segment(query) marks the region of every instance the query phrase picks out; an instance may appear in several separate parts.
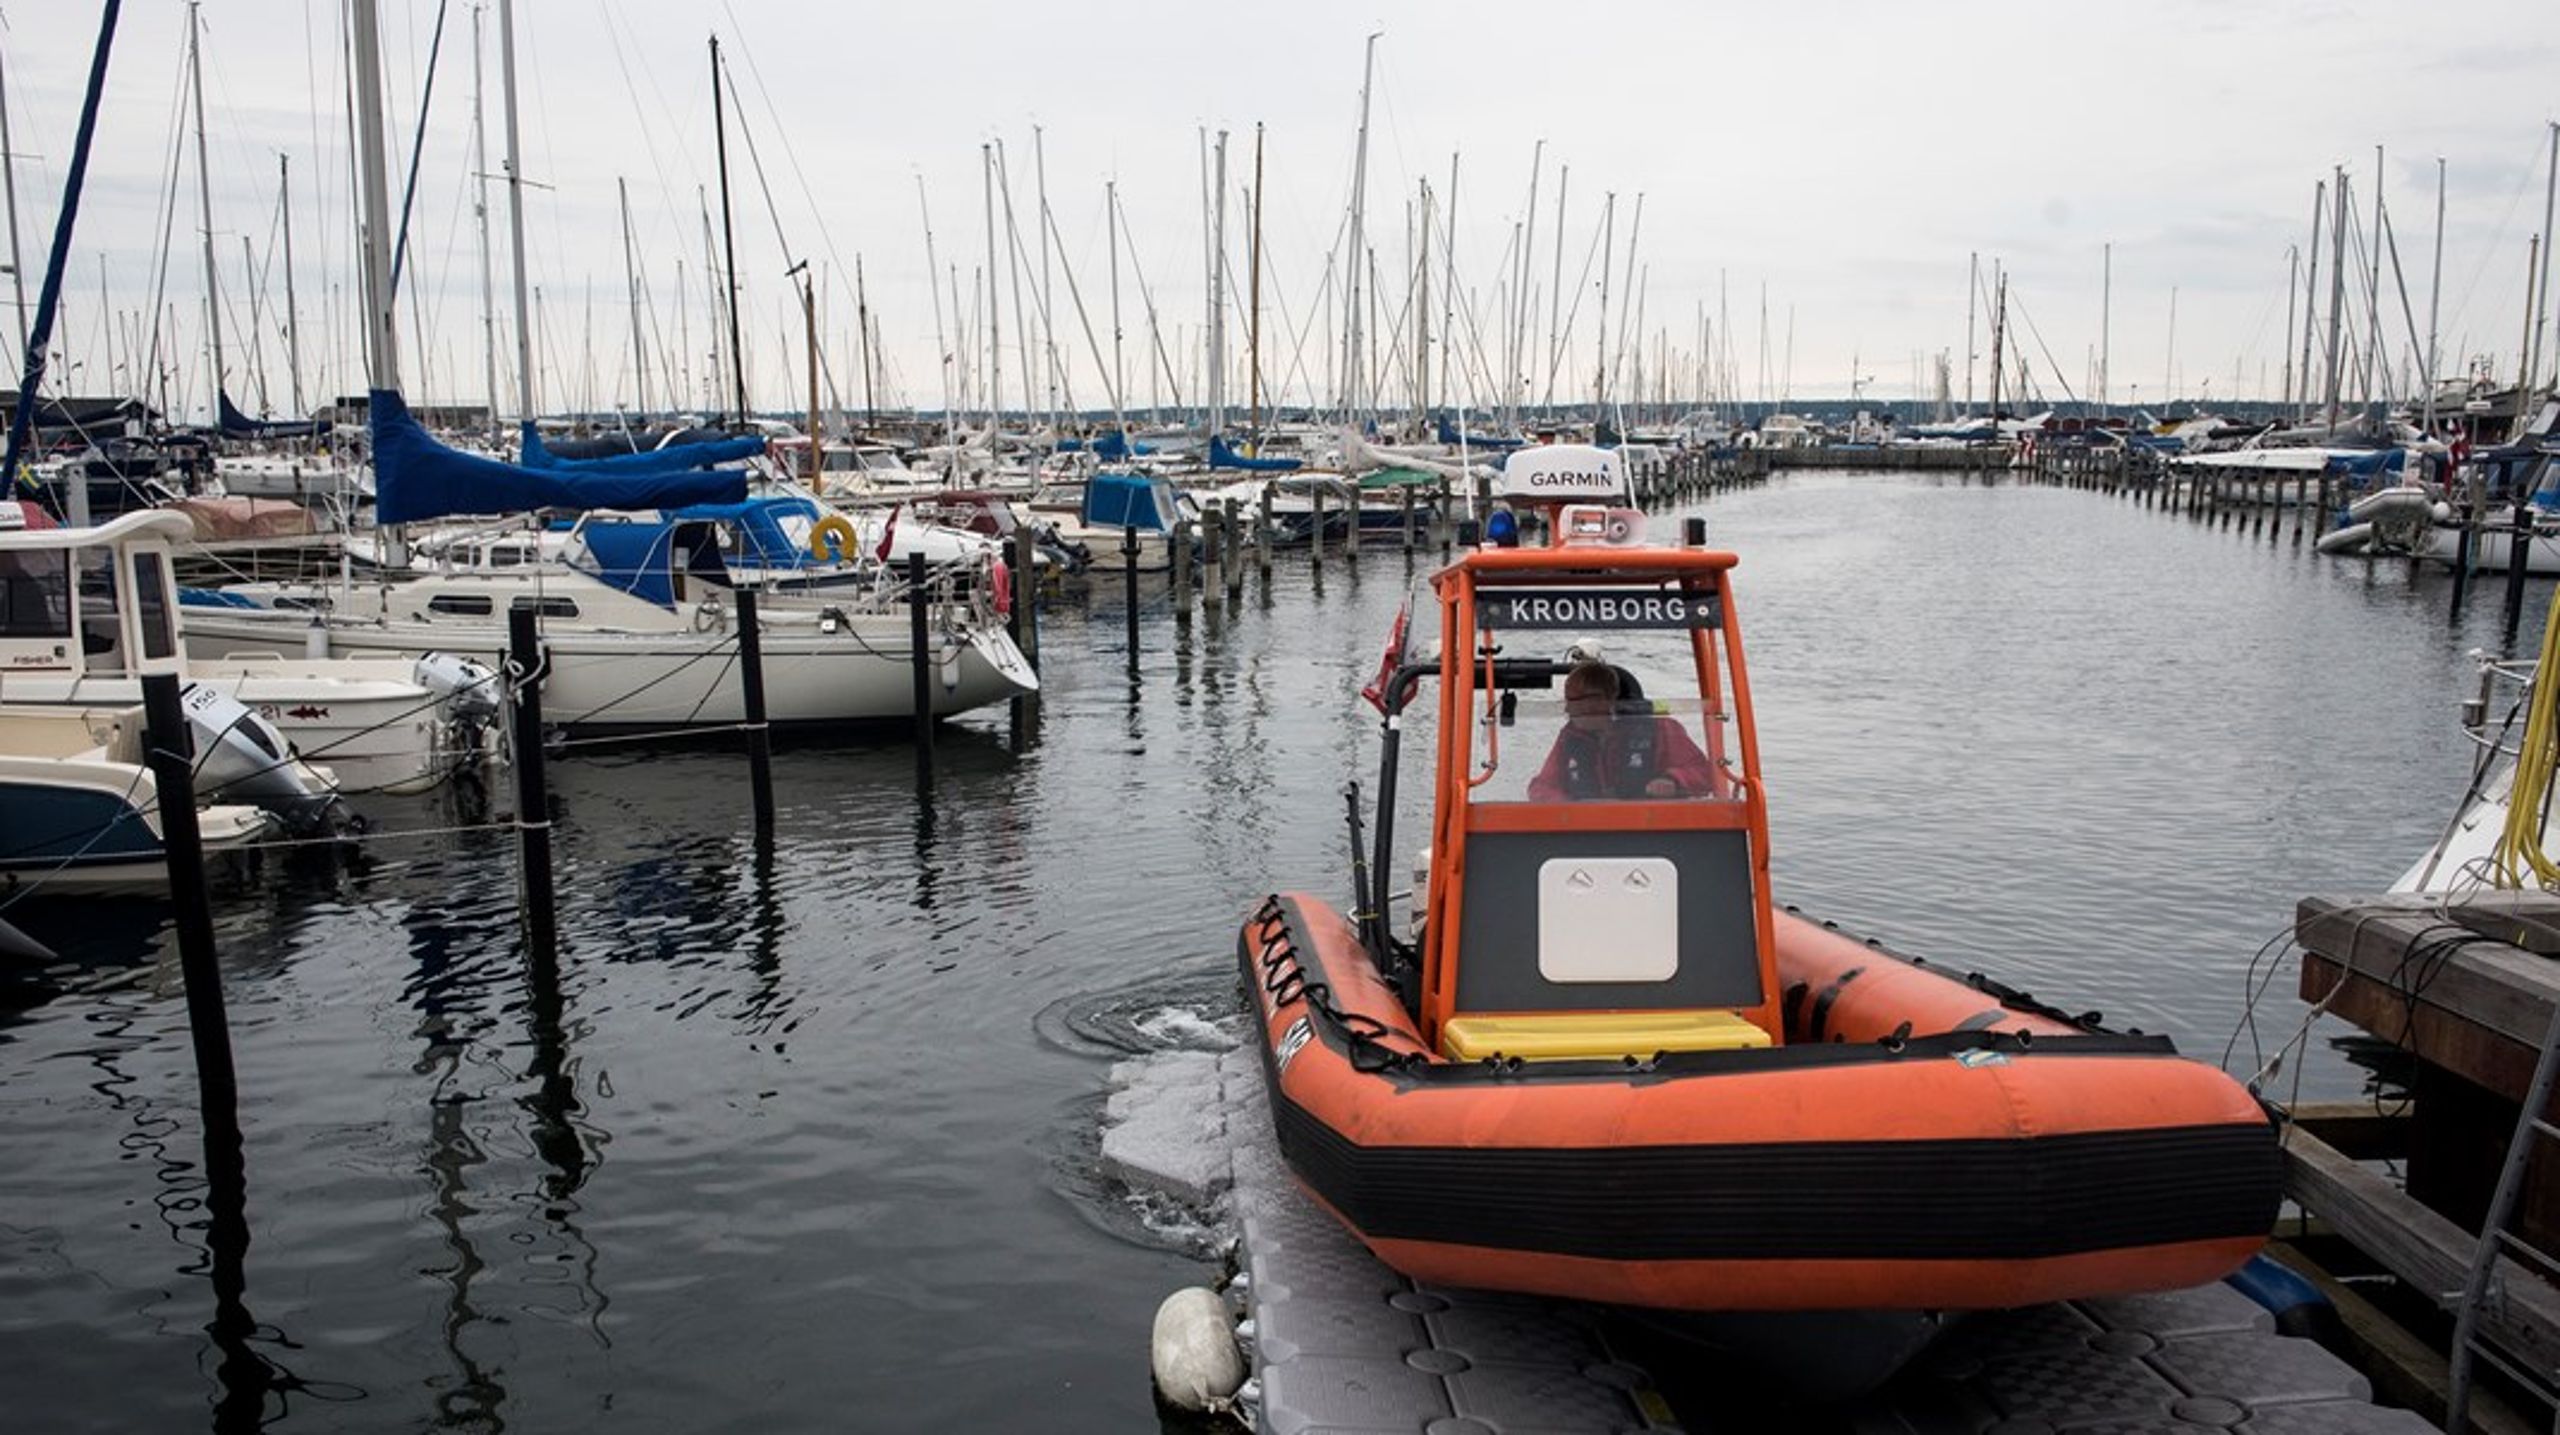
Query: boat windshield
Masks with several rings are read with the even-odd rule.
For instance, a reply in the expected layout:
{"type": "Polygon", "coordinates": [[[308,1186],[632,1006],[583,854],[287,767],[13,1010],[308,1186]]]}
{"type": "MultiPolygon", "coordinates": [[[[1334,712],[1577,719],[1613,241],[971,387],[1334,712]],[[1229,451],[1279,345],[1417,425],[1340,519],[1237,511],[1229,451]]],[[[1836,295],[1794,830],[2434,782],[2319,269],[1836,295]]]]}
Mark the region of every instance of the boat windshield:
{"type": "Polygon", "coordinates": [[[1739,801],[1742,795],[1740,746],[1728,697],[1702,698],[1685,645],[1665,642],[1661,652],[1610,651],[1596,661],[1575,663],[1551,688],[1507,691],[1496,698],[1490,723],[1481,708],[1473,717],[1473,770],[1484,779],[1472,792],[1474,802],[1659,801],[1739,801]]]}

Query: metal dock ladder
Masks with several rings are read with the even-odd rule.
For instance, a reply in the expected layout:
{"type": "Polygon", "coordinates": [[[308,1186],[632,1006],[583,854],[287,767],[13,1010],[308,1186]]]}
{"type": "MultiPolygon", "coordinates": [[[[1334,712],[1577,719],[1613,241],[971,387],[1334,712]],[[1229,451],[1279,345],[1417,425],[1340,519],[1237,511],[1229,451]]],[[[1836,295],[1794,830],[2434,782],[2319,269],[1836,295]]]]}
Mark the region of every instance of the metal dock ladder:
{"type": "Polygon", "coordinates": [[[2560,1073],[2560,1006],[2555,1006],[2510,1140],[2456,1312],[2445,1429],[2455,1435],[2467,1435],[2474,1374],[2473,1356],[2480,1355],[2555,1407],[2554,1432],[2560,1428],[2560,1352],[2540,1352],[2539,1370],[2518,1361],[2514,1352],[2501,1351],[2480,1329],[2484,1314],[2504,1305],[2508,1275],[2500,1270],[2502,1254],[2560,1283],[2560,1257],[2535,1247],[2510,1229],[2537,1139],[2560,1138],[2560,1128],[2543,1115],[2560,1073]]]}

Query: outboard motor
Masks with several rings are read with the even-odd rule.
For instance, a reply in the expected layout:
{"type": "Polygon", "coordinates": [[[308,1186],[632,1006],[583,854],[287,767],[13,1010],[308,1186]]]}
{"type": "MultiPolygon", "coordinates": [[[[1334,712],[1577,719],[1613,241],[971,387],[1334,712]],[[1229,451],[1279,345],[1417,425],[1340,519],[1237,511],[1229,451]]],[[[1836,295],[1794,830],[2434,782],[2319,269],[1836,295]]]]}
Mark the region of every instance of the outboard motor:
{"type": "Polygon", "coordinates": [[[494,729],[504,698],[498,673],[488,665],[457,654],[428,651],[413,664],[412,680],[442,700],[442,720],[439,727],[440,743],[457,771],[475,765],[489,749],[488,734],[494,729]]]}
{"type": "Polygon", "coordinates": [[[413,666],[412,680],[445,700],[448,712],[457,719],[486,720],[498,714],[501,696],[497,673],[489,666],[459,655],[431,651],[421,656],[413,666]]]}
{"type": "Polygon", "coordinates": [[[272,724],[230,696],[203,684],[188,684],[180,700],[195,751],[194,770],[200,795],[252,804],[278,816],[298,835],[332,830],[344,814],[341,796],[330,782],[295,755],[288,740],[272,724]]]}

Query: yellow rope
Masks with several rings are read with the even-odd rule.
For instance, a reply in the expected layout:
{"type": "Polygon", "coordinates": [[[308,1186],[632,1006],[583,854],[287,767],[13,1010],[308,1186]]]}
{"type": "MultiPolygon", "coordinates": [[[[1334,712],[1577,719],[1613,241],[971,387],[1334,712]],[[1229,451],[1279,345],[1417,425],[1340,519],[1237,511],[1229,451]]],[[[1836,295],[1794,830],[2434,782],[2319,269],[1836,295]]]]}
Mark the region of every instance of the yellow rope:
{"type": "Polygon", "coordinates": [[[2560,590],[2555,592],[2544,632],[2527,711],[2526,725],[2509,788],[2507,818],[2492,859],[2497,885],[2517,890],[2528,885],[2528,872],[2534,884],[2546,887],[2560,885],[2560,866],[2542,848],[2544,814],[2555,774],[2560,772],[2560,590]]]}

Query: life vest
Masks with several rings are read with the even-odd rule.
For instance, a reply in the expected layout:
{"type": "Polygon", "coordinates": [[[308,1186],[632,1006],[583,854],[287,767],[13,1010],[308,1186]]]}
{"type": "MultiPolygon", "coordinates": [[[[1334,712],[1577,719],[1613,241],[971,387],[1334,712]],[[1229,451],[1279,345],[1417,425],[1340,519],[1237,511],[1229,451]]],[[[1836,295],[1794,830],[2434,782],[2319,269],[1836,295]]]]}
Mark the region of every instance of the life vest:
{"type": "Polygon", "coordinates": [[[1658,760],[1659,730],[1650,703],[1621,701],[1610,725],[1598,732],[1570,726],[1560,735],[1561,783],[1568,800],[1637,799],[1646,796],[1647,785],[1661,774],[1658,760]]]}

